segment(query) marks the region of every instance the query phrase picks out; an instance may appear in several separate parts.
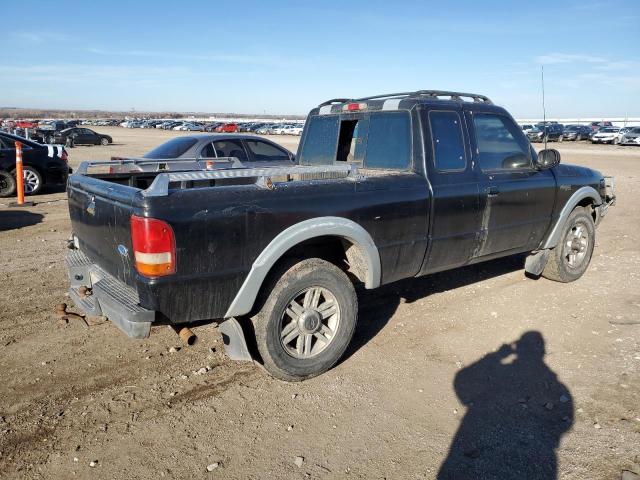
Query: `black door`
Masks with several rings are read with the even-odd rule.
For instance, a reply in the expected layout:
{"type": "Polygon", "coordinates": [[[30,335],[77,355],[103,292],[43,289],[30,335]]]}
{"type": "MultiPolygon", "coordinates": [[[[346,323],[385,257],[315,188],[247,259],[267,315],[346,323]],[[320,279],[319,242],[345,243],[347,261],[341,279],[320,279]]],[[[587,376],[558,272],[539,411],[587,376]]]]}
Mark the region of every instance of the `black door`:
{"type": "Polygon", "coordinates": [[[532,165],[532,157],[535,153],[521,130],[511,118],[504,114],[492,112],[473,111],[473,107],[468,107],[467,120],[468,125],[473,126],[473,150],[474,161],[480,182],[480,198],[483,211],[481,233],[474,257],[488,257],[531,250],[537,246],[549,225],[555,199],[555,175],[549,170],[535,170],[532,165]]]}
{"type": "Polygon", "coordinates": [[[473,168],[471,152],[469,148],[468,135],[464,117],[460,109],[454,107],[450,109],[436,110],[422,110],[421,117],[425,148],[426,167],[432,190],[432,199],[429,247],[420,273],[424,274],[463,265],[470,260],[476,246],[481,216],[479,201],[479,190],[477,174],[473,168]]]}
{"type": "Polygon", "coordinates": [[[8,171],[12,171],[15,167],[15,141],[9,138],[1,137],[0,135],[0,170],[8,171]]]}

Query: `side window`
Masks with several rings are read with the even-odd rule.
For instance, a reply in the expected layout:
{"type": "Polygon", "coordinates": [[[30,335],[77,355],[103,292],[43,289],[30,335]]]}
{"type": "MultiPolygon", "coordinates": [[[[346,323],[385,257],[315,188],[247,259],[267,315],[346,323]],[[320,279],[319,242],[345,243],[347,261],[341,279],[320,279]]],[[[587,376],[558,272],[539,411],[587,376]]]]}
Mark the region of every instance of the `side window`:
{"type": "Polygon", "coordinates": [[[0,137],[0,149],[8,149],[7,143],[3,137],[0,137]]]}
{"type": "Polygon", "coordinates": [[[333,164],[336,150],[336,145],[338,134],[338,117],[334,115],[329,116],[316,116],[309,119],[309,124],[305,136],[304,143],[299,151],[300,165],[326,165],[333,164]]]}
{"type": "Polygon", "coordinates": [[[245,140],[247,146],[252,153],[256,161],[264,162],[273,161],[284,161],[289,160],[289,156],[287,152],[266,142],[257,140],[245,140]]]}
{"type": "Polygon", "coordinates": [[[529,143],[520,130],[510,119],[501,115],[480,113],[473,115],[473,119],[477,144],[478,163],[483,171],[526,168],[531,166],[529,143]]]}
{"type": "Polygon", "coordinates": [[[411,136],[410,119],[407,112],[384,112],[382,113],[372,113],[369,122],[367,145],[364,163],[365,168],[396,169],[406,169],[410,167],[411,161],[411,136]]]}
{"type": "Polygon", "coordinates": [[[212,143],[207,143],[203,149],[202,149],[200,154],[202,158],[215,158],[216,154],[213,146],[212,143]]]}
{"type": "Polygon", "coordinates": [[[241,141],[237,140],[223,140],[212,143],[215,149],[218,157],[235,157],[242,162],[248,161],[246,153],[242,145],[241,141]]]}
{"type": "Polygon", "coordinates": [[[466,161],[464,141],[460,116],[456,111],[430,111],[428,116],[430,126],[434,160],[436,169],[440,171],[460,171],[465,169],[466,165],[466,161]]]}

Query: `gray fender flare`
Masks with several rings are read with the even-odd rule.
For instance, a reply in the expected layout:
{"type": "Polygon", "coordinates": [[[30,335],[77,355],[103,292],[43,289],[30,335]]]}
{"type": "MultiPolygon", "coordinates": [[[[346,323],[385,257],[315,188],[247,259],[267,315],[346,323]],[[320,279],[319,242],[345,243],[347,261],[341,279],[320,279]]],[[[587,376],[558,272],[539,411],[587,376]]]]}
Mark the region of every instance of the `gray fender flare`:
{"type": "Polygon", "coordinates": [[[381,279],[381,264],[378,250],[371,236],[364,228],[353,221],[342,217],[320,217],[303,221],[289,227],[274,238],[253,263],[252,268],[225,314],[225,318],[233,317],[248,314],[251,310],[262,285],[268,273],[275,263],[291,248],[304,241],[315,237],[326,236],[340,237],[349,241],[360,249],[367,265],[365,287],[371,289],[379,286],[381,279]]]}
{"type": "Polygon", "coordinates": [[[562,209],[558,218],[547,238],[542,244],[541,249],[547,249],[554,248],[560,240],[561,233],[565,223],[570,214],[579,203],[586,198],[592,199],[596,205],[602,205],[602,200],[598,192],[593,187],[587,186],[583,186],[574,192],[562,209]]]}

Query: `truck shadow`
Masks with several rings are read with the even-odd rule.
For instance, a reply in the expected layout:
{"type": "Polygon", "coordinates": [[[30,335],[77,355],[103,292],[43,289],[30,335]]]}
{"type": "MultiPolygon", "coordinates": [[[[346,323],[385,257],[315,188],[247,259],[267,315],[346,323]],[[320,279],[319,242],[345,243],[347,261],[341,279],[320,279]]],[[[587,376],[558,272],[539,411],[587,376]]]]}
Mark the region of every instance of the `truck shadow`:
{"type": "Polygon", "coordinates": [[[451,443],[447,457],[443,462],[436,478],[440,480],[467,479],[530,478],[549,480],[557,478],[557,461],[556,452],[563,434],[570,430],[574,416],[572,397],[567,387],[560,382],[554,372],[544,362],[545,342],[539,331],[528,331],[512,344],[503,344],[497,351],[489,353],[457,373],[453,383],[456,394],[467,410],[451,443]]]}
{"type": "Polygon", "coordinates": [[[37,213],[33,213],[27,210],[13,209],[8,210],[0,210],[0,232],[5,231],[22,228],[40,223],[44,218],[42,214],[37,213]]]}
{"type": "MultiPolygon", "coordinates": [[[[488,279],[523,269],[525,255],[515,255],[422,277],[403,280],[372,290],[363,289],[358,292],[359,310],[358,323],[354,337],[340,363],[344,361],[365,345],[381,331],[395,313],[402,300],[406,303],[413,303],[434,294],[473,284],[488,279]]],[[[419,318],[415,321],[424,321],[419,318]]]]}

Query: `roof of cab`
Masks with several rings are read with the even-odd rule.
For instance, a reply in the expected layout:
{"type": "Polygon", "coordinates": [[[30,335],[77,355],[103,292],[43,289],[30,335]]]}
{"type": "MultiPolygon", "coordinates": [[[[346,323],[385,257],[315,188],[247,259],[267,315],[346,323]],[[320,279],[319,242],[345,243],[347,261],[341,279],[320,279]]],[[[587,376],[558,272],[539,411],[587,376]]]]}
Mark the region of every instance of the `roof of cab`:
{"type": "Polygon", "coordinates": [[[354,99],[340,98],[332,99],[322,103],[310,113],[324,115],[342,113],[357,113],[363,110],[369,111],[386,110],[410,110],[415,104],[432,103],[440,104],[449,102],[462,103],[472,103],[493,106],[493,102],[488,97],[478,94],[451,91],[435,90],[417,90],[419,91],[376,95],[354,99]],[[362,109],[357,106],[365,104],[362,109]]]}

